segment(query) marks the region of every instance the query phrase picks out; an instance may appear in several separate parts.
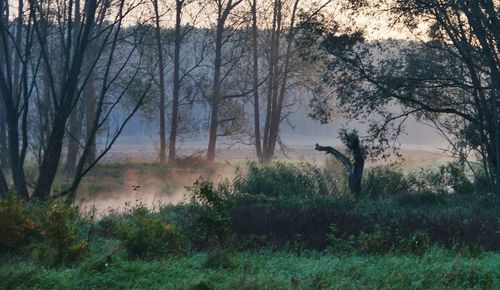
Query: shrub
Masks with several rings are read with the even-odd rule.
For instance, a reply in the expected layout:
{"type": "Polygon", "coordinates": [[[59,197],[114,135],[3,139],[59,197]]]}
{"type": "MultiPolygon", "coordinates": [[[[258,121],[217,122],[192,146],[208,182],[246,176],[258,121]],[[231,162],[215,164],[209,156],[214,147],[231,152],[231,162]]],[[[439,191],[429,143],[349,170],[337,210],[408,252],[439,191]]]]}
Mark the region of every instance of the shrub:
{"type": "Polygon", "coordinates": [[[249,162],[247,171],[238,170],[238,171],[233,183],[235,190],[242,193],[246,193],[254,195],[265,195],[271,197],[290,196],[311,197],[317,195],[330,195],[335,187],[335,182],[326,175],[317,167],[307,163],[295,164],[280,162],[274,162],[266,164],[258,164],[255,162],[249,162]]]}
{"type": "MultiPolygon", "coordinates": [[[[489,250],[499,250],[500,237],[497,233],[499,221],[498,210],[488,198],[482,201],[475,197],[440,196],[441,203],[422,203],[417,206],[413,203],[402,206],[399,197],[379,200],[361,200],[357,202],[345,198],[335,199],[320,196],[308,199],[294,198],[273,199],[260,196],[243,195],[234,197],[234,204],[230,212],[231,231],[235,234],[237,240],[243,243],[255,236],[266,237],[265,243],[269,246],[281,248],[294,241],[299,234],[301,236],[303,245],[307,248],[323,249],[335,245],[326,238],[332,233],[331,225],[334,224],[336,230],[330,238],[347,239],[351,236],[357,237],[363,232],[367,235],[374,233],[374,225],[378,224],[383,229],[390,229],[394,236],[394,241],[410,238],[416,231],[426,232],[432,244],[436,243],[450,248],[459,242],[465,245],[482,245],[489,250]]],[[[366,239],[375,237],[365,236],[366,239]]]]}
{"type": "Polygon", "coordinates": [[[376,224],[372,232],[362,232],[357,239],[357,246],[362,253],[371,254],[383,254],[388,252],[393,249],[393,243],[394,237],[390,234],[390,230],[387,228],[383,228],[376,224]]]}
{"type": "Polygon", "coordinates": [[[362,189],[362,194],[373,198],[388,197],[404,193],[407,193],[411,186],[411,185],[406,178],[401,169],[393,167],[381,166],[383,167],[376,167],[368,170],[364,177],[362,189]]]}
{"type": "Polygon", "coordinates": [[[445,202],[441,195],[428,191],[423,191],[421,192],[409,192],[401,194],[396,198],[400,205],[405,206],[410,206],[415,207],[425,205],[430,205],[436,203],[440,203],[445,202]]]}
{"type": "Polygon", "coordinates": [[[119,221],[122,217],[122,215],[121,215],[115,211],[109,211],[106,215],[102,216],[99,220],[98,219],[95,225],[94,231],[96,235],[107,238],[112,237],[116,237],[118,233],[118,227],[119,221]]]}
{"type": "Polygon", "coordinates": [[[421,230],[418,230],[412,234],[408,239],[404,239],[403,241],[403,245],[400,246],[406,251],[411,252],[415,254],[420,255],[424,254],[432,245],[431,239],[429,235],[425,232],[421,230]]]}
{"type": "Polygon", "coordinates": [[[33,214],[28,205],[22,201],[21,201],[13,192],[0,200],[0,250],[14,250],[16,251],[28,244],[38,228],[38,224],[32,215],[33,214]]]}
{"type": "Polygon", "coordinates": [[[181,251],[181,236],[174,225],[164,222],[158,214],[152,213],[143,205],[139,205],[133,209],[129,215],[121,219],[118,224],[118,236],[124,245],[129,257],[133,258],[150,259],[163,256],[181,251]]]}
{"type": "Polygon", "coordinates": [[[79,209],[59,200],[55,200],[44,204],[39,204],[43,211],[40,223],[38,242],[34,245],[33,253],[43,264],[53,266],[75,263],[88,254],[89,246],[81,229],[84,222],[81,218],[79,209]]]}
{"type": "Polygon", "coordinates": [[[227,182],[219,184],[216,189],[211,182],[201,180],[197,180],[192,186],[187,188],[192,194],[192,200],[188,213],[191,218],[191,223],[189,226],[190,238],[196,247],[218,247],[226,245],[232,241],[232,235],[229,226],[230,217],[229,216],[229,211],[232,205],[230,197],[231,191],[229,184],[227,182]]]}
{"type": "Polygon", "coordinates": [[[329,248],[332,252],[339,253],[348,252],[352,251],[355,245],[355,237],[351,235],[351,236],[347,237],[347,236],[337,229],[336,225],[332,224],[330,227],[330,231],[326,236],[326,238],[329,244],[329,248]]]}

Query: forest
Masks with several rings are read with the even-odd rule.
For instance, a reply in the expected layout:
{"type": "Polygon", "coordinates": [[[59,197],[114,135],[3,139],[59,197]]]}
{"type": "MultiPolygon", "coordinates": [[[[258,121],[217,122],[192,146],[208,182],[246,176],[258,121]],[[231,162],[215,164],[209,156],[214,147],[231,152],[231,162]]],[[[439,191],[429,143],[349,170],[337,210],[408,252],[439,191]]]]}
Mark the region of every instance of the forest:
{"type": "Polygon", "coordinates": [[[1,0],[0,5],[0,289],[500,289],[500,37],[500,0],[1,0]]]}

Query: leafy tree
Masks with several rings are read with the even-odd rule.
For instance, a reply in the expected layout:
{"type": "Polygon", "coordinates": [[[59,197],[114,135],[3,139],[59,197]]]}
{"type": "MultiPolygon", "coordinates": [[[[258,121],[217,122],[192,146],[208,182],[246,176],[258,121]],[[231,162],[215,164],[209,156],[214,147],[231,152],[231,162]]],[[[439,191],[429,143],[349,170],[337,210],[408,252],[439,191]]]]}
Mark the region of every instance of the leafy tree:
{"type": "Polygon", "coordinates": [[[330,70],[324,77],[325,81],[335,86],[335,96],[317,96],[311,105],[314,116],[325,121],[329,118],[328,112],[333,100],[354,118],[367,118],[373,113],[383,117],[382,121],[372,125],[369,131],[371,140],[378,140],[379,144],[388,145],[402,132],[404,123],[410,116],[434,124],[437,129],[447,136],[453,149],[461,158],[466,159],[471,155],[476,156],[483,160],[485,169],[488,173],[491,190],[495,192],[500,204],[500,131],[498,114],[500,86],[500,60],[498,56],[500,40],[500,14],[497,3],[493,1],[452,1],[402,0],[373,3],[366,1],[355,1],[357,6],[365,5],[372,9],[388,11],[396,24],[415,34],[420,32],[419,22],[428,24],[425,41],[404,42],[391,40],[365,41],[362,33],[342,31],[317,23],[315,29],[308,29],[321,39],[315,44],[323,51],[309,56],[323,60],[330,70]]]}

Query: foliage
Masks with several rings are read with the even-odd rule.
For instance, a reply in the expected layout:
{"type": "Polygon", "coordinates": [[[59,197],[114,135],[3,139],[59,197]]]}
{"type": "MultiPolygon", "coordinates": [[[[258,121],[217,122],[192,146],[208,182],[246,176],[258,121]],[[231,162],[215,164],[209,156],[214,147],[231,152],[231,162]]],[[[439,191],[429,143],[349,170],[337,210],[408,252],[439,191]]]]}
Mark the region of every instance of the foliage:
{"type": "Polygon", "coordinates": [[[27,245],[37,230],[39,226],[32,214],[30,207],[26,203],[20,200],[15,194],[11,193],[0,199],[0,251],[8,250],[18,250],[27,245]]]}
{"type": "Polygon", "coordinates": [[[408,203],[413,196],[416,201],[429,202],[433,202],[438,201],[441,195],[448,194],[462,195],[476,193],[486,193],[488,189],[487,185],[479,179],[481,176],[473,179],[468,177],[464,166],[456,162],[452,162],[441,166],[436,170],[422,170],[415,172],[404,173],[400,167],[392,166],[381,166],[372,168],[368,170],[365,176],[363,186],[363,194],[373,198],[395,196],[397,195],[402,196],[402,201],[407,197],[408,203]]]}
{"type": "Polygon", "coordinates": [[[174,225],[165,222],[156,214],[152,213],[143,205],[138,205],[130,214],[120,220],[118,224],[118,236],[125,246],[128,256],[132,258],[150,259],[175,253],[179,253],[182,249],[181,240],[181,235],[174,225]]]}
{"type": "MultiPolygon", "coordinates": [[[[431,201],[424,203],[417,203],[414,198],[411,202],[402,202],[400,196],[392,197],[377,200],[365,199],[356,202],[347,198],[333,199],[319,196],[311,199],[294,199],[290,198],[272,199],[263,196],[257,197],[245,195],[237,197],[231,212],[231,229],[238,241],[242,243],[257,236],[265,236],[267,246],[282,248],[296,239],[299,234],[305,248],[323,249],[330,245],[327,239],[331,224],[335,224],[338,236],[344,238],[354,235],[358,236],[362,233],[373,233],[375,224],[396,234],[394,240],[409,239],[417,231],[427,232],[432,243],[450,247],[458,243],[465,245],[481,245],[487,249],[497,250],[500,243],[498,233],[498,210],[492,203],[490,196],[480,200],[465,196],[461,197],[451,196],[442,197],[437,201],[431,201]]],[[[416,198],[422,195],[416,194],[416,198]]]]}
{"type": "Polygon", "coordinates": [[[39,231],[39,236],[33,250],[34,254],[43,264],[57,266],[55,265],[71,264],[77,262],[82,258],[88,254],[89,246],[87,240],[82,232],[82,220],[80,214],[79,209],[59,200],[55,200],[45,205],[41,204],[43,211],[39,231]]]}
{"type": "Polygon", "coordinates": [[[219,184],[217,188],[210,182],[202,180],[197,180],[192,186],[187,188],[192,194],[192,202],[190,206],[189,216],[190,216],[189,234],[195,247],[203,246],[212,248],[216,248],[227,245],[232,239],[232,235],[229,228],[229,211],[232,205],[232,201],[230,198],[230,188],[227,182],[219,184]]]}
{"type": "Polygon", "coordinates": [[[338,230],[335,224],[331,224],[330,227],[330,231],[325,235],[329,245],[328,250],[336,253],[340,253],[352,251],[354,248],[355,239],[354,241],[355,236],[352,235],[347,237],[342,232],[338,230]]]}
{"type": "Polygon", "coordinates": [[[256,195],[263,194],[270,197],[290,196],[311,197],[317,195],[330,195],[335,186],[330,178],[322,170],[315,166],[307,163],[293,164],[282,162],[275,162],[264,164],[258,164],[255,162],[249,162],[246,172],[239,170],[234,180],[234,186],[236,191],[256,195]]]}
{"type": "Polygon", "coordinates": [[[411,185],[409,180],[405,176],[401,169],[396,168],[384,167],[376,167],[368,170],[365,176],[363,186],[363,195],[368,196],[375,198],[382,197],[388,197],[401,194],[407,193],[411,189],[411,185]]]}
{"type": "Polygon", "coordinates": [[[6,250],[20,251],[29,252],[30,248],[34,257],[41,263],[48,266],[56,266],[66,264],[71,264],[78,261],[88,254],[88,243],[82,232],[84,221],[80,215],[79,209],[59,200],[55,200],[44,202],[38,202],[29,204],[12,194],[0,200],[0,247],[6,250]]]}

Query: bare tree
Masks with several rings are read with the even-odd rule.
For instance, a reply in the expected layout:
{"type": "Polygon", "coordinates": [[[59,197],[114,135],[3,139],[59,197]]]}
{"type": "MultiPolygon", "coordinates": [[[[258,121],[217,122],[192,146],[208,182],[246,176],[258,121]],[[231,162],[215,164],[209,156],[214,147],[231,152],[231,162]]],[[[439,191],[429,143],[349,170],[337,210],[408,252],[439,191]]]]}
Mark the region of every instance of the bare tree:
{"type": "Polygon", "coordinates": [[[214,161],[216,152],[216,145],[219,125],[223,123],[232,121],[228,119],[222,120],[219,119],[219,110],[224,98],[222,90],[222,83],[223,77],[222,73],[223,61],[222,55],[223,51],[225,26],[230,14],[237,6],[243,2],[243,0],[236,0],[238,1],[229,0],[225,1],[221,0],[216,0],[216,11],[217,15],[215,31],[215,44],[213,71],[213,83],[211,101],[210,99],[211,112],[209,130],[209,141],[207,151],[207,161],[214,161]]]}
{"type": "Polygon", "coordinates": [[[182,14],[184,7],[186,3],[186,0],[176,0],[175,15],[174,47],[174,57],[173,80],[172,110],[171,121],[171,125],[169,141],[169,155],[168,157],[170,162],[175,161],[176,157],[176,147],[178,126],[179,110],[179,97],[181,85],[180,66],[181,51],[181,47],[183,39],[183,35],[181,30],[182,20],[182,14]]]}
{"type": "Polygon", "coordinates": [[[165,83],[165,65],[163,47],[161,33],[161,18],[160,11],[159,0],[152,0],[154,11],[155,33],[155,37],[157,48],[158,59],[159,75],[159,87],[160,91],[159,110],[159,133],[160,139],[159,158],[161,164],[165,164],[166,160],[166,141],[165,137],[166,135],[165,112],[165,102],[166,98],[165,83]]]}
{"type": "MultiPolygon", "coordinates": [[[[265,94],[265,103],[264,126],[261,133],[260,106],[258,88],[259,59],[258,54],[257,2],[253,1],[251,5],[253,26],[252,31],[253,63],[254,123],[256,152],[260,161],[267,162],[273,159],[277,144],[281,142],[279,136],[282,122],[289,116],[285,109],[291,105],[290,90],[293,85],[297,90],[301,83],[309,82],[310,76],[316,75],[313,70],[308,70],[306,65],[297,56],[297,49],[295,45],[295,39],[298,31],[297,26],[297,20],[301,1],[297,0],[290,1],[282,0],[274,0],[272,7],[272,20],[268,31],[267,64],[267,90],[265,94]]],[[[312,15],[318,15],[331,1],[324,1],[323,3],[310,5],[312,15]]]]}
{"type": "Polygon", "coordinates": [[[252,24],[252,58],[253,62],[252,79],[253,98],[254,116],[254,130],[256,153],[257,158],[261,163],[263,160],[263,156],[261,139],[260,118],[260,112],[259,79],[259,49],[258,45],[259,31],[257,19],[258,0],[253,0],[251,4],[252,24]]]}
{"type": "Polygon", "coordinates": [[[25,2],[21,0],[17,4],[19,8],[15,27],[2,23],[0,29],[0,35],[6,49],[1,50],[5,58],[14,56],[15,62],[0,65],[0,96],[3,104],[7,109],[7,120],[9,144],[9,156],[14,187],[19,195],[25,199],[29,198],[23,166],[27,155],[29,134],[28,117],[31,109],[32,114],[47,114],[43,137],[39,139],[39,170],[32,197],[43,199],[51,194],[52,185],[58,171],[69,118],[80,100],[90,78],[95,74],[99,74],[99,85],[95,87],[97,95],[93,121],[87,124],[87,135],[81,145],[81,153],[76,167],[72,184],[60,194],[74,193],[84,175],[98,162],[111,147],[125,125],[142,103],[144,95],[139,97],[137,102],[114,132],[108,132],[108,140],[101,153],[93,158],[92,153],[98,133],[110,118],[111,114],[121,101],[140,68],[132,68],[135,72],[125,86],[118,85],[117,80],[132,63],[141,63],[135,48],[140,41],[132,42],[128,41],[121,45],[121,40],[126,39],[122,27],[125,17],[136,7],[137,3],[128,4],[124,1],[108,2],[86,1],[82,11],[77,15],[79,1],[70,1],[64,5],[57,5],[51,2],[31,1],[25,2]],[[36,107],[40,92],[39,87],[44,87],[46,108],[42,110],[36,107]],[[96,42],[93,58],[87,63],[88,49],[96,42]],[[118,47],[123,55],[119,61],[116,56],[118,47]]]}

